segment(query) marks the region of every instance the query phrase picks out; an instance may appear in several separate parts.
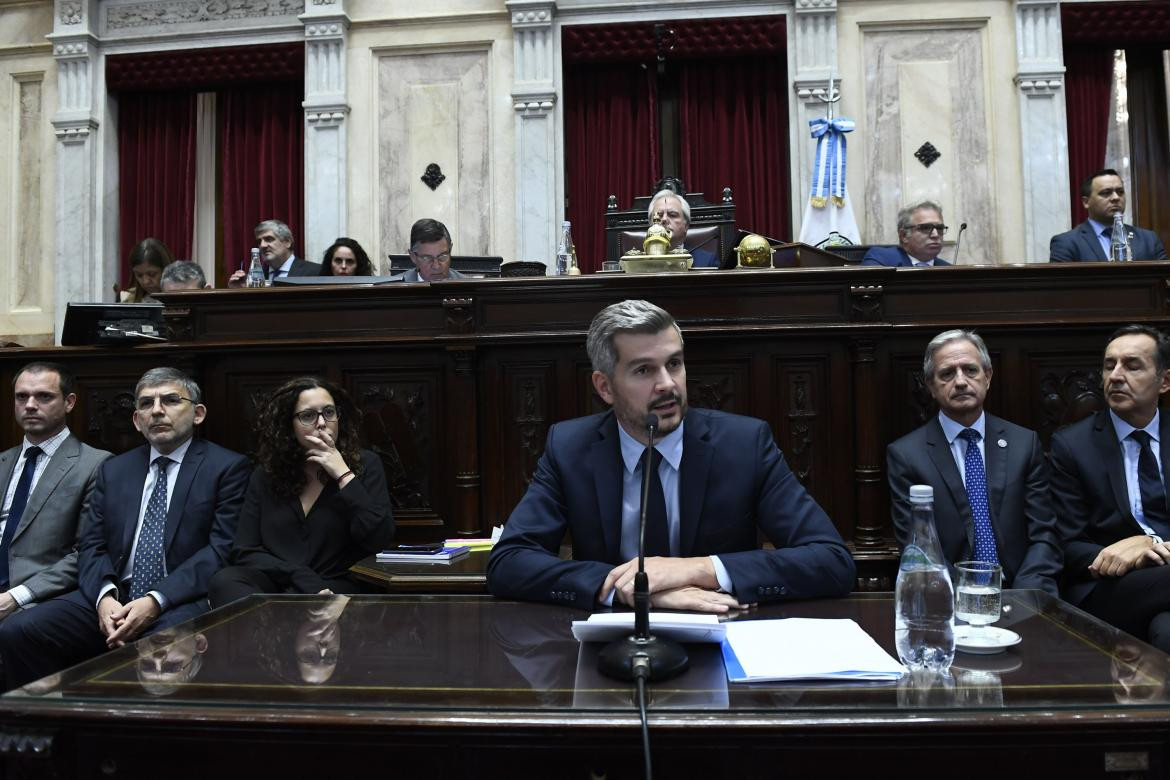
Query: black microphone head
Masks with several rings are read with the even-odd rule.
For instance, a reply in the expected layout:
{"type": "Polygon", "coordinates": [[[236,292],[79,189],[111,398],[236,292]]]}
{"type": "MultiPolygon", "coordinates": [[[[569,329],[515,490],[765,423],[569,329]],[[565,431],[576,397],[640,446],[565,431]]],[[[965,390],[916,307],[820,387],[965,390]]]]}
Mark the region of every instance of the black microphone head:
{"type": "Polygon", "coordinates": [[[967,228],[967,224],[968,223],[964,222],[960,224],[960,231],[964,230],[967,228]]]}
{"type": "Polygon", "coordinates": [[[645,427],[649,430],[657,431],[659,424],[659,420],[657,414],[650,413],[645,416],[644,421],[645,427]]]}

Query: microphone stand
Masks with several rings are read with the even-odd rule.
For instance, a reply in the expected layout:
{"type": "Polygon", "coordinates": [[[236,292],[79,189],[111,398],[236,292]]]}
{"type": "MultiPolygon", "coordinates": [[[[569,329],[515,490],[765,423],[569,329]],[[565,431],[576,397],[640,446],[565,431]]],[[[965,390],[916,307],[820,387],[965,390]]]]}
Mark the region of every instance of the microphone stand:
{"type": "Polygon", "coordinates": [[[633,635],[609,643],[602,649],[599,659],[599,671],[607,676],[624,681],[666,680],[688,669],[688,655],[681,644],[669,639],[653,637],[649,629],[650,591],[644,565],[644,541],[648,498],[650,483],[651,456],[658,425],[657,415],[650,414],[645,417],[649,440],[643,464],[638,557],[638,569],[634,581],[634,600],[635,630],[633,635]]]}
{"type": "Polygon", "coordinates": [[[967,222],[962,222],[956,240],[956,249],[953,257],[952,264],[957,265],[958,263],[959,254],[963,232],[967,229],[967,222]]]}

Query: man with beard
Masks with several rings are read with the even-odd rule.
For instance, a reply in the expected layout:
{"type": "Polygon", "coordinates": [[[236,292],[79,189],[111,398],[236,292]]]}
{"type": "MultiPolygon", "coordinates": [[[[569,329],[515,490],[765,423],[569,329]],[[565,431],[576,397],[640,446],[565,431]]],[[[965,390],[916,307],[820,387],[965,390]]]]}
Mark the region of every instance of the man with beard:
{"type": "Polygon", "coordinates": [[[628,300],[607,307],[592,320],[587,340],[594,389],[612,410],[556,424],[549,431],[545,450],[527,493],[514,510],[488,563],[488,585],[496,596],[582,606],[632,603],[637,561],[643,461],[649,438],[645,418],[653,413],[658,421],[648,499],[645,561],[653,607],[721,613],[756,602],[846,595],[856,575],[853,560],[831,521],[789,470],[765,422],[707,409],[688,409],[682,334],[671,315],[646,301],[628,300]],[[573,560],[560,560],[556,554],[567,530],[572,536],[573,560]],[[757,537],[761,530],[776,549],[760,550],[757,537]]]}

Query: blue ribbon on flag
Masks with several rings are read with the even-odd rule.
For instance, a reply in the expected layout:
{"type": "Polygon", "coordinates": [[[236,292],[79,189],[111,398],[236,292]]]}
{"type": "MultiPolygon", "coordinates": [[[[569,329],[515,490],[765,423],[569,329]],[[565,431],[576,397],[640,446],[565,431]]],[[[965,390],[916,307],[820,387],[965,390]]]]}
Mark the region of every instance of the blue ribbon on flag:
{"type": "Polygon", "coordinates": [[[844,134],[853,131],[855,127],[853,120],[846,118],[837,118],[830,121],[826,118],[809,120],[812,138],[817,139],[817,143],[810,196],[810,201],[814,207],[824,208],[830,200],[838,207],[843,207],[846,188],[846,139],[844,134]]]}

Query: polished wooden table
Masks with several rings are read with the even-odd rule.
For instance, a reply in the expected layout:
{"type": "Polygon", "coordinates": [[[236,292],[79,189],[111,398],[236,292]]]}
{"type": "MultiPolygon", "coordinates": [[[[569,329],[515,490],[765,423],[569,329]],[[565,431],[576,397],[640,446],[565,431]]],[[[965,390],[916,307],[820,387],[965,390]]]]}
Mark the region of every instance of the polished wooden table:
{"type": "MultiPolygon", "coordinates": [[[[629,688],[600,677],[595,668],[598,646],[575,643],[569,624],[587,613],[562,607],[458,596],[389,596],[381,597],[253,597],[206,616],[158,642],[142,641],[0,698],[0,747],[19,776],[101,777],[328,776],[481,777],[638,777],[641,738],[629,688]]],[[[889,683],[727,684],[716,646],[690,646],[692,668],[675,680],[650,686],[651,741],[659,777],[891,776],[895,773],[960,778],[1014,777],[1028,770],[1055,777],[1165,777],[1170,729],[1170,657],[1036,591],[1007,592],[1003,623],[1022,635],[1022,643],[997,656],[957,656],[951,675],[889,683]]],[[[804,616],[854,619],[886,649],[893,651],[892,595],[887,593],[769,606],[736,619],[804,616]]]]}

